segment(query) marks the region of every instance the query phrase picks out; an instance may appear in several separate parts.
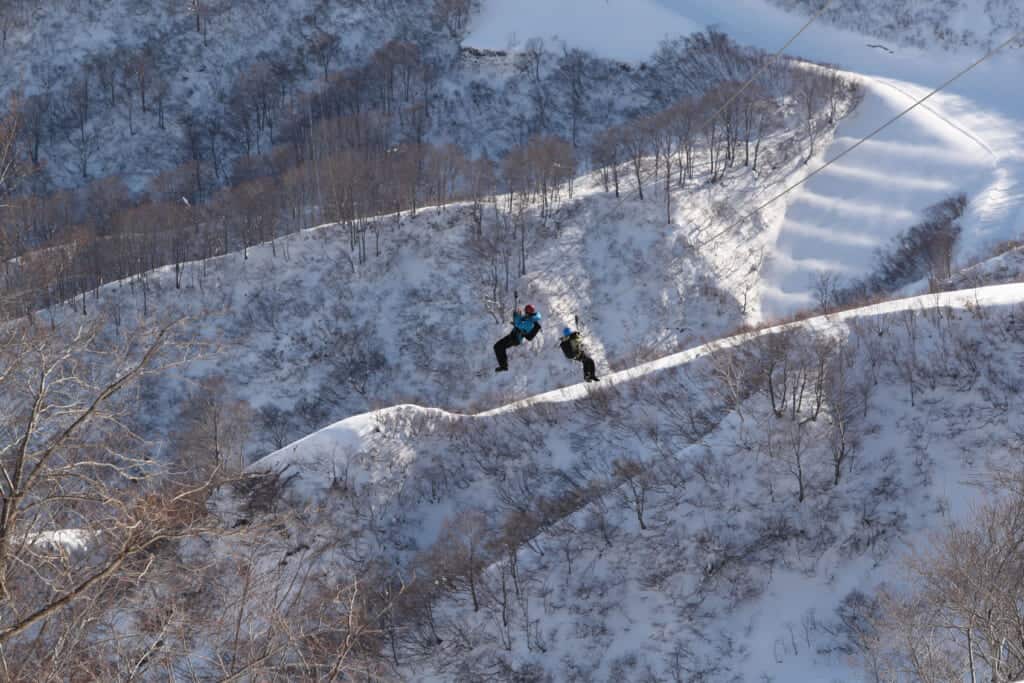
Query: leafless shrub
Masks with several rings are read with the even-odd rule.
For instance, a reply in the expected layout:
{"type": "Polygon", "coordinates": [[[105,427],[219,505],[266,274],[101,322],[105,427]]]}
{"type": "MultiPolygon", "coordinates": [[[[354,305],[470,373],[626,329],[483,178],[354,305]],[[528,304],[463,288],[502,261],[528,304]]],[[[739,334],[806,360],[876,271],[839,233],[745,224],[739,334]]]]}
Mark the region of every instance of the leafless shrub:
{"type": "Polygon", "coordinates": [[[1004,683],[1020,679],[1024,672],[1024,645],[1020,639],[1023,567],[1017,549],[1024,540],[1024,506],[1019,496],[1012,494],[984,505],[970,522],[956,525],[934,538],[930,549],[916,554],[907,562],[915,586],[909,594],[883,593],[879,613],[871,616],[868,627],[857,629],[874,637],[861,639],[868,666],[884,680],[901,671],[919,680],[989,680],[1004,683]]]}
{"type": "Polygon", "coordinates": [[[614,477],[619,484],[617,488],[618,493],[623,503],[631,509],[635,515],[639,526],[641,530],[646,530],[645,513],[647,509],[649,500],[661,486],[656,473],[650,465],[631,458],[621,458],[614,461],[613,470],[614,477]]]}
{"type": "Polygon", "coordinates": [[[431,551],[433,573],[442,583],[455,590],[468,590],[471,598],[474,612],[480,610],[482,594],[478,589],[480,572],[491,562],[489,550],[491,529],[485,514],[477,511],[468,511],[459,514],[445,523],[438,540],[431,551]]]}
{"type": "Polygon", "coordinates": [[[251,473],[233,480],[231,485],[235,495],[243,501],[243,509],[250,518],[259,515],[272,512],[277,508],[284,490],[300,473],[294,472],[285,476],[286,469],[279,471],[268,471],[251,473]]]}
{"type": "Polygon", "coordinates": [[[735,410],[740,419],[744,419],[743,403],[756,391],[760,384],[758,373],[754,371],[757,361],[746,348],[735,349],[726,347],[726,348],[712,350],[710,356],[710,369],[709,374],[712,381],[708,390],[726,410],[735,410]]]}
{"type": "Polygon", "coordinates": [[[818,308],[821,314],[828,314],[836,304],[837,292],[839,289],[839,276],[831,272],[822,272],[813,277],[812,288],[818,308]]]}
{"type": "Polygon", "coordinates": [[[227,473],[240,473],[246,465],[245,448],[253,427],[254,413],[247,401],[227,399],[223,377],[209,376],[188,397],[177,422],[177,427],[171,438],[172,447],[184,459],[188,459],[198,471],[210,472],[216,470],[227,473]]]}

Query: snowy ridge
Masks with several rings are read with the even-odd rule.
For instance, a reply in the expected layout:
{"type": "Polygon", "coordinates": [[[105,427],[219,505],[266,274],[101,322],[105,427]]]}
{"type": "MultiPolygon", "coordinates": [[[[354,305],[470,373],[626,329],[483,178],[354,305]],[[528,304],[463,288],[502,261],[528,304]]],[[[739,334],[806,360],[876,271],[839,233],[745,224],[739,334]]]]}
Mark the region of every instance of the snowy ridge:
{"type": "MultiPolygon", "coordinates": [[[[577,384],[476,414],[461,414],[404,404],[343,420],[253,464],[249,472],[280,472],[294,478],[283,496],[293,510],[326,510],[326,528],[307,516],[289,534],[289,543],[315,543],[341,532],[357,547],[372,547],[399,563],[413,562],[449,537],[445,530],[479,514],[500,528],[503,505],[544,505],[565,482],[599,474],[602,461],[626,455],[648,466],[661,483],[649,492],[647,529],[637,527],[626,488],[608,491],[603,502],[577,510],[518,550],[521,581],[531,583],[528,613],[540,621],[533,635],[502,631],[493,600],[477,615],[464,592],[454,591],[437,604],[437,621],[475,637],[440,648],[426,666],[404,668],[401,679],[443,682],[491,670],[496,658],[516,670],[538,666],[560,681],[574,671],[585,680],[642,680],[645,665],[662,681],[680,658],[671,650],[683,641],[685,669],[755,680],[763,673],[787,681],[853,680],[852,659],[838,655],[830,619],[846,594],[898,578],[899,558],[909,543],[950,520],[963,519],[980,493],[972,487],[990,461],[1013,457],[1011,425],[1000,407],[1020,373],[1008,365],[1021,350],[1024,282],[901,299],[731,336],[603,377],[600,386],[577,384]],[[879,358],[899,358],[907,349],[905,312],[917,312],[917,353],[942,379],[921,377],[917,408],[894,370],[879,375],[861,444],[840,486],[831,487],[831,463],[816,450],[828,446],[827,421],[816,422],[805,466],[814,484],[806,502],[797,505],[790,471],[778,467],[757,442],[765,398],[754,396],[733,410],[713,408],[716,420],[698,440],[676,433],[681,408],[708,403],[713,358],[787,332],[814,331],[841,338],[859,329],[850,349],[878,344],[879,358]],[[976,354],[975,382],[965,381],[956,344],[976,354]],[[349,517],[348,508],[370,511],[372,531],[349,517]],[[614,536],[605,545],[596,519],[605,519],[614,536]],[[1007,378],[992,378],[995,368],[1008,368],[1007,378]]],[[[495,588],[508,563],[496,560],[479,581],[495,588]]]]}
{"type": "MultiPolygon", "coordinates": [[[[822,331],[832,329],[849,320],[889,315],[906,311],[1005,307],[1024,304],[1024,283],[1013,283],[972,289],[915,296],[769,327],[726,337],[618,372],[603,375],[600,384],[580,383],[542,393],[492,409],[473,414],[456,412],[412,404],[402,404],[349,417],[305,437],[256,461],[248,467],[249,472],[283,471],[287,467],[299,469],[312,464],[322,469],[324,455],[341,463],[351,454],[364,450],[372,437],[380,432],[380,425],[396,419],[453,420],[471,420],[497,417],[544,405],[568,404],[585,400],[594,392],[623,387],[668,371],[684,371],[687,365],[721,351],[741,346],[760,337],[792,330],[806,329],[822,331]]],[[[359,483],[370,483],[375,477],[368,471],[359,483]]],[[[387,463],[388,469],[409,464],[409,462],[387,463]]]]}
{"type": "MultiPolygon", "coordinates": [[[[824,329],[854,318],[887,315],[903,311],[943,307],[962,309],[970,306],[993,307],[1024,303],[1024,283],[1007,284],[904,298],[855,309],[765,328],[724,338],[619,372],[604,376],[601,381],[611,384],[633,381],[654,373],[677,367],[721,350],[738,346],[758,337],[801,328],[824,329]]],[[[572,386],[544,393],[481,413],[479,415],[496,415],[537,403],[553,403],[577,400],[585,397],[592,386],[585,382],[572,386]]]]}
{"type": "Polygon", "coordinates": [[[1024,303],[1024,282],[908,297],[814,317],[726,337],[653,360],[630,369],[601,376],[601,385],[584,382],[537,394],[477,414],[467,414],[441,410],[412,403],[404,403],[380,410],[350,417],[308,435],[253,463],[249,469],[254,472],[278,469],[288,465],[299,466],[308,461],[309,455],[327,448],[333,453],[351,453],[359,450],[378,422],[413,414],[434,418],[481,418],[503,415],[542,403],[564,403],[586,398],[590,393],[612,385],[629,383],[664,371],[680,369],[695,360],[725,349],[732,348],[766,335],[801,329],[825,330],[856,318],[890,314],[902,311],[944,307],[953,308],[1008,306],[1024,303]]]}

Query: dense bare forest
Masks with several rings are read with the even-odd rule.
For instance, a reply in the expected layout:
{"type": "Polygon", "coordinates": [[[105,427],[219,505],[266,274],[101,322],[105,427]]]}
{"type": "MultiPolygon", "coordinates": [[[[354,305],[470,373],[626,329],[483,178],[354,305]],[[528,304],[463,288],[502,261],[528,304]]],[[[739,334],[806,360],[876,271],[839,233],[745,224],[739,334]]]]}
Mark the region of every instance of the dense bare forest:
{"type": "MultiPolygon", "coordinates": [[[[838,105],[851,97],[851,85],[833,75],[780,63],[760,72],[756,84],[729,102],[731,90],[759,70],[767,56],[738,46],[716,32],[666,42],[642,70],[604,61],[578,51],[550,52],[538,41],[516,57],[477,57],[437,46],[454,43],[470,9],[469,2],[438,2],[432,8],[432,28],[421,36],[388,40],[355,66],[334,70],[339,37],[318,31],[300,51],[304,58],[288,70],[268,55],[248,64],[213,111],[190,111],[150,82],[162,59],[157,55],[107,54],[73,69],[64,91],[53,88],[17,98],[17,144],[31,167],[5,214],[3,248],[5,297],[18,315],[79,297],[81,310],[89,310],[85,294],[108,282],[134,278],[145,295],[147,270],[232,253],[318,223],[342,222],[349,228],[354,257],[361,262],[382,248],[378,216],[466,199],[478,206],[500,194],[550,206],[581,168],[598,168],[619,196],[619,165],[629,160],[641,198],[647,182],[683,186],[693,178],[696,145],[709,147],[712,182],[737,162],[756,170],[765,156],[775,166],[796,152],[797,140],[763,151],[764,142],[805,111],[808,156],[814,152],[814,132],[834,123],[838,105]],[[101,141],[94,133],[106,126],[135,126],[138,119],[163,130],[166,108],[178,112],[164,144],[178,145],[181,165],[158,172],[139,193],[127,187],[123,174],[95,179],[88,163],[101,141]],[[77,143],[80,187],[50,191],[47,151],[65,139],[77,143]],[[461,139],[451,131],[467,118],[470,129],[495,132],[490,149],[461,139]],[[474,74],[473,63],[495,61],[506,75],[498,81],[474,74]],[[301,79],[317,73],[314,68],[323,68],[315,89],[300,87],[301,79]],[[654,172],[641,174],[641,161],[654,155],[654,172]],[[632,98],[641,106],[623,106],[632,98]]],[[[501,219],[513,231],[521,220],[501,219]]]]}

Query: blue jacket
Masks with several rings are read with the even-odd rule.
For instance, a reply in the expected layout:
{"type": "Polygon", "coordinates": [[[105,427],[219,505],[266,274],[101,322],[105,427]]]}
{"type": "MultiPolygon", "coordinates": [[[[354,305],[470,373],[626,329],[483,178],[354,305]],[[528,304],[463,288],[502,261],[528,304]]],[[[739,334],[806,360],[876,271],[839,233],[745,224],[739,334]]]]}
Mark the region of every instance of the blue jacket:
{"type": "Polygon", "coordinates": [[[514,313],[513,320],[513,324],[518,337],[520,339],[532,340],[541,329],[540,321],[542,316],[538,311],[531,315],[522,315],[518,313],[514,313]]]}

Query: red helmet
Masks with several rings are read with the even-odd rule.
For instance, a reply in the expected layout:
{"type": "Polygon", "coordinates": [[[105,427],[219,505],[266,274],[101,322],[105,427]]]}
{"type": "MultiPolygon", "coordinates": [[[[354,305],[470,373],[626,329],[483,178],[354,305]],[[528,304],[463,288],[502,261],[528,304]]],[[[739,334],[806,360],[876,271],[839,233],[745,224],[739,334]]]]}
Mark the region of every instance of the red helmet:
{"type": "Polygon", "coordinates": [[[524,309],[526,314],[529,315],[533,315],[536,311],[535,307],[531,304],[527,304],[524,309]]]}

